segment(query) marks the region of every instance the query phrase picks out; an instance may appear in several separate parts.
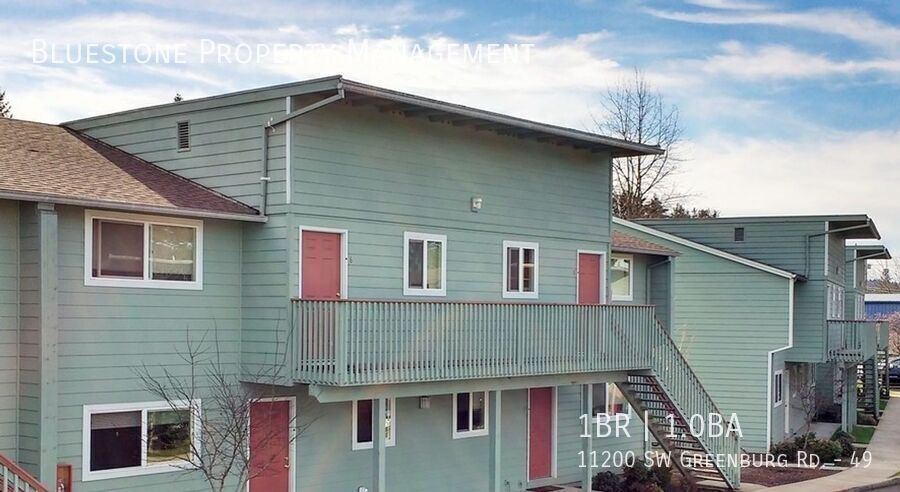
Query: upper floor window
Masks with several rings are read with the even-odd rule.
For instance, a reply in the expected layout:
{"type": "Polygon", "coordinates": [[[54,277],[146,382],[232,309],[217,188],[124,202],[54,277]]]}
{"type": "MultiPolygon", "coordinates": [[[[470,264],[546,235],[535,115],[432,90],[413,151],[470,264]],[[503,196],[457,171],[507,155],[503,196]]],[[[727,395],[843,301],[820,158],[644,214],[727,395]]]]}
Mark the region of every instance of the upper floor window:
{"type": "Polygon", "coordinates": [[[534,299],[538,298],[538,258],[539,248],[537,243],[509,241],[503,241],[503,248],[503,298],[523,298],[534,299]]]}
{"type": "MultiPolygon", "coordinates": [[[[374,400],[369,399],[367,400],[353,400],[353,412],[352,433],[353,437],[352,446],[352,450],[369,449],[373,448],[373,426],[374,400]]],[[[385,446],[395,446],[395,430],[396,426],[395,407],[395,398],[390,398],[385,400],[386,408],[386,415],[384,424],[385,440],[385,446]]]]}
{"type": "Polygon", "coordinates": [[[611,255],[610,280],[611,297],[613,301],[633,301],[633,255],[611,255]]]}
{"type": "Polygon", "coordinates": [[[843,287],[830,283],[826,283],[826,302],[827,318],[837,320],[844,319],[845,305],[845,293],[843,287]]]}
{"type": "Polygon", "coordinates": [[[487,395],[483,390],[475,392],[457,393],[453,395],[453,439],[458,438],[480,436],[488,434],[487,422],[487,414],[488,410],[487,395]]]}
{"type": "Polygon", "coordinates": [[[94,405],[85,406],[83,414],[83,480],[92,480],[173,471],[181,471],[192,466],[195,457],[194,452],[200,448],[198,419],[200,411],[200,400],[180,402],[164,402],[128,404],[94,405]]]}
{"type": "Polygon", "coordinates": [[[446,236],[442,235],[408,232],[404,234],[404,260],[403,267],[404,295],[439,296],[446,296],[446,236]]]}
{"type": "Polygon", "coordinates": [[[598,415],[613,419],[617,419],[622,418],[626,419],[630,418],[630,406],[625,398],[623,394],[615,384],[607,383],[598,383],[593,385],[592,392],[592,418],[596,418],[598,415]]]}
{"type": "Polygon", "coordinates": [[[188,289],[202,289],[202,221],[174,218],[156,217],[110,212],[86,211],[85,228],[85,284],[93,286],[137,287],[188,289]]]}

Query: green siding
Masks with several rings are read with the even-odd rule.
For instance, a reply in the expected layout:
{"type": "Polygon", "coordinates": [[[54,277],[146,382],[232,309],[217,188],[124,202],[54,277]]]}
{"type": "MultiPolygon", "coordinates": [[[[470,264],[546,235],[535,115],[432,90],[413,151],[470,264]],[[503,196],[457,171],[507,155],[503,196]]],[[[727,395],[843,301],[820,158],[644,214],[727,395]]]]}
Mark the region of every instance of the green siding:
{"type": "Polygon", "coordinates": [[[40,360],[39,356],[40,304],[40,251],[37,213],[35,205],[22,203],[20,207],[19,243],[20,247],[20,322],[19,331],[19,413],[18,417],[19,435],[19,449],[18,462],[30,472],[38,473],[40,442],[40,360]]]}
{"type": "Polygon", "coordinates": [[[853,284],[847,283],[846,278],[847,265],[846,260],[845,237],[840,234],[831,234],[827,236],[828,238],[828,256],[827,279],[840,285],[848,287],[853,284]]]}
{"type": "Polygon", "coordinates": [[[12,458],[17,460],[17,441],[18,375],[19,258],[18,202],[0,200],[0,231],[4,231],[0,238],[0,452],[12,458]]]}
{"type": "Polygon", "coordinates": [[[743,430],[742,447],[755,452],[765,451],[766,438],[768,366],[769,352],[788,345],[790,304],[789,300],[790,280],[633,229],[615,224],[624,232],[680,252],[674,260],[673,302],[675,309],[672,337],[720,409],[726,414],[737,413],[743,430]]]}

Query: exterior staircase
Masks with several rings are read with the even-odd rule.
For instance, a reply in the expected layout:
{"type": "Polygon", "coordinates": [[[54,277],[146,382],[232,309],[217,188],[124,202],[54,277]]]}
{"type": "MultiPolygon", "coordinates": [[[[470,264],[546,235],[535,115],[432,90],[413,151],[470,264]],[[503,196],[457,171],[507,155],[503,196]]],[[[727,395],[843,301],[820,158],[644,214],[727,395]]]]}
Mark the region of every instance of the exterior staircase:
{"type": "Polygon", "coordinates": [[[858,400],[858,405],[863,411],[876,417],[880,416],[879,400],[880,382],[878,376],[877,363],[874,357],[858,365],[858,377],[862,384],[861,393],[858,400]]]}
{"type": "Polygon", "coordinates": [[[49,489],[43,485],[35,478],[17,464],[4,455],[0,453],[0,492],[49,492],[49,489]]]}
{"type": "MultiPolygon", "coordinates": [[[[718,418],[724,431],[727,427],[730,419],[719,410],[663,326],[656,321],[658,329],[651,338],[652,370],[631,372],[626,381],[616,384],[641,418],[647,417],[646,427],[662,451],[668,454],[674,467],[701,488],[713,488],[738,489],[740,485],[740,442],[736,433],[726,433],[710,432],[710,419],[718,418]],[[690,428],[692,416],[695,421],[695,429],[690,428]]],[[[647,351],[646,347],[632,347],[631,339],[623,337],[623,345],[627,348],[647,351]]]]}

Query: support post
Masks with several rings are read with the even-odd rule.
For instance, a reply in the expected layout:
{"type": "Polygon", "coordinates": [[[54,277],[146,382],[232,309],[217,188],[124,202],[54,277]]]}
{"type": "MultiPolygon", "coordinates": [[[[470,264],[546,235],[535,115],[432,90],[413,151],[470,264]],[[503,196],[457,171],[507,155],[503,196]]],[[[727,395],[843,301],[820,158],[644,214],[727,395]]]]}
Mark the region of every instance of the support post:
{"type": "MultiPolygon", "coordinates": [[[[592,468],[592,445],[593,437],[582,437],[583,463],[586,467],[582,468],[581,490],[586,491],[591,491],[593,469],[592,468]]],[[[581,394],[582,409],[581,414],[588,416],[588,422],[591,422],[592,404],[592,384],[583,384],[581,394]]],[[[593,428],[588,424],[589,435],[593,436],[593,428]]]]}
{"type": "Polygon", "coordinates": [[[502,397],[502,390],[489,391],[489,407],[492,413],[492,418],[489,418],[490,450],[490,490],[494,492],[502,492],[501,440],[501,429],[502,423],[501,419],[502,411],[501,403],[502,397]]]}
{"type": "Polygon", "coordinates": [[[373,490],[370,492],[385,492],[386,488],[385,469],[385,449],[386,445],[385,434],[386,408],[386,398],[378,398],[373,400],[373,425],[372,429],[373,445],[373,490]]]}
{"type": "Polygon", "coordinates": [[[40,441],[39,479],[44,483],[55,483],[56,479],[57,456],[58,363],[58,215],[52,203],[37,203],[37,214],[39,235],[40,277],[39,281],[40,317],[39,333],[40,367],[40,441]]]}

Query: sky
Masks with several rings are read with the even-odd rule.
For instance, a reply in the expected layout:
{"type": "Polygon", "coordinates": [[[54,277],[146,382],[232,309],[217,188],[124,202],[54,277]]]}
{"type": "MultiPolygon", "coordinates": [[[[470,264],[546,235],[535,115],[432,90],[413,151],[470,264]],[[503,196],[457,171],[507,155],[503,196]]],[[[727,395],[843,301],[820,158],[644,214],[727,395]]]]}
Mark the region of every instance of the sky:
{"type": "Polygon", "coordinates": [[[757,0],[561,0],[481,1],[225,0],[217,3],[158,0],[106,1],[7,0],[0,24],[0,83],[18,118],[57,123],[81,117],[171,101],[177,92],[187,99],[335,74],[367,83],[589,131],[607,90],[640,70],[669,103],[677,105],[685,138],[678,152],[684,160],[673,184],[690,196],[687,205],[719,209],[723,215],[868,213],[876,222],[887,244],[900,256],[900,2],[895,0],[817,1],[757,0]]]}

